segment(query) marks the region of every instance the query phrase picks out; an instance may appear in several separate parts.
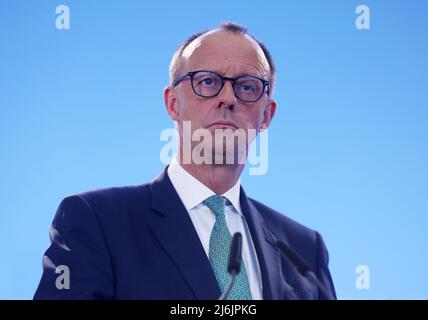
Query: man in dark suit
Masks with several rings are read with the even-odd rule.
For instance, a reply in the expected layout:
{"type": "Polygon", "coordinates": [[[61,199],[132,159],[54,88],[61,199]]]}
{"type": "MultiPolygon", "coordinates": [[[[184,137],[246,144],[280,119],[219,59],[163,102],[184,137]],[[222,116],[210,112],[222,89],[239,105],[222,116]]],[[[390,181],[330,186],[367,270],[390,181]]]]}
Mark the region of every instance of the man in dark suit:
{"type": "Polygon", "coordinates": [[[159,177],[150,183],[138,186],[97,190],[67,197],[60,204],[50,231],[51,243],[43,258],[44,272],[35,295],[35,299],[216,299],[225,291],[228,281],[227,262],[232,235],[239,231],[242,235],[242,264],[228,299],[326,299],[314,283],[299,274],[294,266],[281,253],[276,244],[279,239],[300,254],[327,290],[329,296],[336,297],[328,266],[328,254],[320,235],[247,196],[240,184],[240,176],[244,168],[248,148],[255,136],[248,134],[243,141],[237,138],[237,133],[253,130],[257,133],[267,129],[275,113],[276,103],[272,98],[275,74],[272,58],[264,45],[251,36],[240,25],[227,23],[220,28],[191,36],[174,54],[170,67],[170,85],[164,91],[165,106],[172,120],[176,121],[180,142],[177,155],[159,177]],[[202,135],[214,144],[208,148],[201,148],[193,138],[186,137],[186,123],[191,125],[190,133],[202,135]],[[231,137],[233,143],[224,145],[221,143],[231,137]],[[225,136],[216,135],[220,130],[225,136]]]}

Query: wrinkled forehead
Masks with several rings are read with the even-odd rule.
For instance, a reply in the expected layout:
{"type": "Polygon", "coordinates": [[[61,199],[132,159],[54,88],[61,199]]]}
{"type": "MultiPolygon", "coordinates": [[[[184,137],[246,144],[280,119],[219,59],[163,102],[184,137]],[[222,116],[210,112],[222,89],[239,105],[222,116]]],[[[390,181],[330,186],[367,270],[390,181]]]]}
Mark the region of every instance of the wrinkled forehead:
{"type": "Polygon", "coordinates": [[[238,34],[223,30],[216,29],[205,34],[192,41],[184,50],[182,54],[183,62],[183,68],[186,72],[198,69],[217,69],[215,71],[224,71],[232,69],[236,72],[255,72],[261,76],[266,76],[270,75],[270,71],[269,64],[265,56],[263,51],[257,42],[249,36],[245,34],[238,34]]]}

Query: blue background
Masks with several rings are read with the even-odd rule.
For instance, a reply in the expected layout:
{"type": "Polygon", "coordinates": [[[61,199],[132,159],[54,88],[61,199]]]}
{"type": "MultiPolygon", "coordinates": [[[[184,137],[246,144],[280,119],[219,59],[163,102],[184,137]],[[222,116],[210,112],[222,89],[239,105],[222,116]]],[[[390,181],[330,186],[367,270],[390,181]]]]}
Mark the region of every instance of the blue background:
{"type": "Polygon", "coordinates": [[[261,177],[244,174],[242,182],[248,194],[322,234],[330,252],[330,265],[339,299],[428,299],[428,263],[427,238],[428,216],[427,92],[428,76],[427,57],[428,3],[424,1],[365,1],[371,11],[371,30],[356,30],[355,25],[357,1],[129,1],[0,1],[0,299],[32,298],[42,271],[41,257],[49,244],[48,230],[59,201],[69,194],[102,187],[139,184],[149,181],[165,167],[159,160],[160,149],[166,144],[159,139],[162,129],[174,127],[164,108],[162,90],[168,82],[168,66],[172,53],[183,40],[196,31],[214,27],[227,20],[243,24],[271,50],[277,66],[278,80],[275,97],[278,103],[277,113],[269,132],[269,171],[261,177]],[[55,9],[58,4],[68,4],[71,15],[71,30],[57,30],[55,9]],[[357,290],[355,267],[361,264],[370,267],[370,290],[357,290]]]}

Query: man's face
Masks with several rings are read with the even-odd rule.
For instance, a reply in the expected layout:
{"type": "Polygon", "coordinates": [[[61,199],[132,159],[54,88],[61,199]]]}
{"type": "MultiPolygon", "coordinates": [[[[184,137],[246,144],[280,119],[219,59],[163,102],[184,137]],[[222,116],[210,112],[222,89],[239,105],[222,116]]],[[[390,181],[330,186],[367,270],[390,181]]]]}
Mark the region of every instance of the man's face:
{"type": "MultiPolygon", "coordinates": [[[[268,127],[275,111],[276,104],[265,92],[258,101],[251,103],[242,102],[236,98],[230,81],[225,81],[224,86],[218,95],[210,98],[206,98],[196,95],[192,88],[190,77],[183,81],[174,88],[168,87],[165,91],[165,101],[170,117],[178,123],[180,138],[182,138],[184,121],[190,121],[192,133],[199,128],[208,129],[214,138],[215,129],[229,128],[233,130],[240,128],[248,132],[248,129],[254,129],[258,132],[268,127]],[[216,123],[217,122],[229,122],[229,125],[216,123]]],[[[214,30],[193,41],[182,53],[185,61],[179,72],[179,76],[184,75],[188,72],[202,70],[213,71],[221,75],[234,78],[240,76],[254,76],[268,80],[270,75],[269,65],[259,45],[252,39],[246,35],[236,34],[222,30],[214,30]]]]}

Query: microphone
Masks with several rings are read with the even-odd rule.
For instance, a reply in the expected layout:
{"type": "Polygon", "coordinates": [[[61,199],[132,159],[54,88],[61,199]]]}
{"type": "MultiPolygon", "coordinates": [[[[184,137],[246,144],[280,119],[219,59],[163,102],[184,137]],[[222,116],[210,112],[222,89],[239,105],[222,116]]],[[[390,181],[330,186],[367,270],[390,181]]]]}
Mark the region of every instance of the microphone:
{"type": "Polygon", "coordinates": [[[241,265],[242,241],[242,236],[240,232],[236,232],[232,238],[229,255],[228,264],[228,271],[231,277],[228,284],[226,288],[219,298],[218,300],[226,300],[232,288],[237,275],[239,273],[241,265]]]}
{"type": "Polygon", "coordinates": [[[326,288],[322,282],[321,282],[302,257],[293,250],[282,241],[278,240],[276,243],[276,245],[287,259],[296,266],[299,273],[316,285],[319,290],[327,300],[334,300],[330,292],[326,288]]]}

